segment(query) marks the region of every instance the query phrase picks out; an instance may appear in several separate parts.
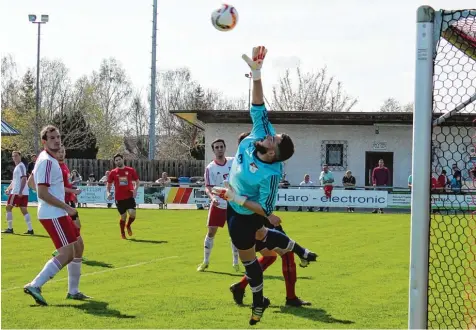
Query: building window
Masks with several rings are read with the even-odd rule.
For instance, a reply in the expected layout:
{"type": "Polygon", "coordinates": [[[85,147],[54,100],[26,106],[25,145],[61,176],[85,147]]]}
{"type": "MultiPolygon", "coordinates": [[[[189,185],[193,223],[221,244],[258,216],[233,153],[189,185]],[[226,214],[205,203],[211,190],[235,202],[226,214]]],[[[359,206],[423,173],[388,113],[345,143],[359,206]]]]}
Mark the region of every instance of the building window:
{"type": "Polygon", "coordinates": [[[322,141],[321,148],[321,165],[326,164],[329,166],[330,170],[339,171],[343,171],[347,169],[347,150],[348,146],[347,141],[330,141],[324,140],[326,141],[322,141]]]}

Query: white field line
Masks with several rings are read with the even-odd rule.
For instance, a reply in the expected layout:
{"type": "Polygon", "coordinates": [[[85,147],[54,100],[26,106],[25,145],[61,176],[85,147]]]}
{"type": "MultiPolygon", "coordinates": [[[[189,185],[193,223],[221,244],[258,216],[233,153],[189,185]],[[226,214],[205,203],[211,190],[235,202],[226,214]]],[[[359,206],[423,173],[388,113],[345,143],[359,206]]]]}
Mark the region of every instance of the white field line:
{"type": "MultiPolygon", "coordinates": [[[[124,266],[116,268],[112,268],[100,271],[92,272],[84,274],[81,275],[81,277],[91,276],[100,274],[110,272],[116,271],[129,268],[136,267],[160,261],[163,261],[169,259],[177,258],[180,256],[171,256],[167,257],[159,258],[143,262],[124,266]]],[[[12,287],[14,288],[10,288],[6,289],[0,291],[2,292],[6,292],[15,290],[19,289],[23,289],[23,287],[12,287]]],[[[65,277],[67,278],[62,278],[55,280],[51,280],[47,283],[51,283],[63,281],[67,280],[69,278],[65,277]]]]}

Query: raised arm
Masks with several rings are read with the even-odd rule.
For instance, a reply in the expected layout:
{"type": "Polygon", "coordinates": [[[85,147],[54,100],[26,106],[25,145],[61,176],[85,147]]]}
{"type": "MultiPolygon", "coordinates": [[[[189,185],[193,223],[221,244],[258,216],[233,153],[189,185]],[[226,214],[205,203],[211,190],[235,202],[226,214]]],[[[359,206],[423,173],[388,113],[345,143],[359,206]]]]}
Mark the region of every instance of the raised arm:
{"type": "Polygon", "coordinates": [[[253,47],[252,58],[248,57],[245,53],[242,57],[249,67],[250,67],[253,81],[252,101],[252,105],[250,109],[250,115],[253,123],[253,127],[250,135],[260,138],[269,135],[276,135],[275,131],[268,118],[267,110],[264,104],[264,97],[261,76],[261,70],[264,59],[267,53],[267,49],[263,46],[253,47]]]}

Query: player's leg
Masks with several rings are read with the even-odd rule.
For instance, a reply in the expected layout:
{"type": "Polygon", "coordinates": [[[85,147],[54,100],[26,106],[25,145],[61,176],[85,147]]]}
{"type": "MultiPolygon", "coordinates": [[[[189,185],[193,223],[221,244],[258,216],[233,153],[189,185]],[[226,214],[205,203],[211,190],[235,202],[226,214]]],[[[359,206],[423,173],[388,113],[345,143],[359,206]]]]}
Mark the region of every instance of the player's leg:
{"type": "Polygon", "coordinates": [[[22,204],[24,205],[20,206],[20,209],[23,215],[28,229],[27,232],[23,233],[26,234],[33,235],[34,233],[32,226],[30,215],[28,211],[27,205],[28,203],[28,196],[23,196],[25,197],[22,204]]]}
{"type": "Polygon", "coordinates": [[[66,299],[83,300],[92,298],[79,291],[79,285],[81,273],[81,268],[83,259],[84,247],[84,243],[82,238],[80,235],[80,229],[76,227],[78,237],[76,242],[74,244],[74,257],[72,261],[68,265],[68,293],[66,299]]]}
{"type": "Polygon", "coordinates": [[[204,240],[204,258],[202,263],[198,266],[197,271],[204,271],[209,265],[209,260],[214,243],[214,239],[216,234],[219,227],[223,228],[226,222],[227,211],[226,210],[213,205],[211,205],[209,209],[207,221],[207,233],[204,240]]]}
{"type": "Polygon", "coordinates": [[[263,297],[263,271],[256,258],[255,245],[255,233],[262,221],[255,215],[242,215],[235,213],[230,206],[228,209],[228,229],[233,243],[238,249],[240,259],[244,265],[253,296],[252,314],[249,323],[253,325],[259,322],[265,310],[270,304],[269,299],[263,297]]]}
{"type": "Polygon", "coordinates": [[[291,251],[298,255],[301,259],[300,266],[303,267],[307,267],[310,262],[316,261],[317,255],[313,252],[309,250],[302,247],[297,243],[282,232],[278,230],[274,229],[269,229],[264,226],[258,230],[256,234],[256,239],[261,240],[269,250],[274,250],[275,248],[279,248],[287,251],[291,251]]]}
{"type": "Polygon", "coordinates": [[[232,264],[235,271],[238,272],[240,271],[239,262],[239,255],[238,250],[231,241],[232,257],[233,259],[232,264]]]}
{"type": "Polygon", "coordinates": [[[126,226],[127,231],[129,236],[131,236],[133,235],[131,226],[134,221],[135,221],[136,217],[136,208],[137,206],[134,198],[129,198],[131,199],[127,200],[127,211],[129,215],[126,226]]]}
{"type": "Polygon", "coordinates": [[[208,268],[209,264],[210,255],[214,245],[214,238],[217,232],[218,228],[219,227],[213,226],[208,226],[207,233],[204,240],[204,258],[201,264],[198,266],[197,271],[201,272],[208,268]]]}
{"type": "Polygon", "coordinates": [[[8,228],[1,232],[4,233],[9,233],[13,234],[14,233],[12,224],[13,222],[13,216],[12,212],[13,206],[14,196],[16,195],[10,194],[7,201],[6,210],[6,217],[8,228]]]}
{"type": "Polygon", "coordinates": [[[121,235],[122,239],[126,239],[125,232],[126,221],[127,213],[127,205],[125,205],[124,201],[116,201],[116,203],[117,209],[120,215],[120,217],[119,222],[121,235]]]}
{"type": "Polygon", "coordinates": [[[52,240],[58,252],[58,255],[50,259],[34,279],[29,283],[24,286],[24,292],[32,296],[38,304],[47,305],[46,301],[41,294],[41,288],[44,284],[55,276],[61,269],[72,261],[74,257],[74,245],[73,243],[77,241],[76,232],[73,227],[71,219],[67,216],[45,220],[40,220],[41,224],[42,224],[52,240]]]}
{"type": "MultiPolygon", "coordinates": [[[[262,256],[258,258],[258,262],[263,271],[263,272],[276,261],[277,257],[276,253],[265,248],[261,240],[256,242],[255,250],[260,252],[262,256]]],[[[247,276],[245,274],[239,282],[234,284],[230,287],[230,291],[232,292],[235,303],[239,305],[243,305],[243,299],[246,287],[249,284],[247,276]]]]}

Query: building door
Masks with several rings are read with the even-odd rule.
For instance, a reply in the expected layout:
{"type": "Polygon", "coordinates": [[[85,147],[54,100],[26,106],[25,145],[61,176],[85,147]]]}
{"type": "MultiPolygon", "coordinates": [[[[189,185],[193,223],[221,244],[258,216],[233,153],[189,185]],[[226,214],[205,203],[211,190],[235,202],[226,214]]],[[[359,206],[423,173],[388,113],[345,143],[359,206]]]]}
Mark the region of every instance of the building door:
{"type": "Polygon", "coordinates": [[[365,181],[367,186],[373,186],[372,179],[372,172],[374,168],[378,166],[378,161],[383,158],[384,162],[384,165],[389,169],[390,173],[390,179],[389,186],[393,186],[393,172],[394,174],[393,167],[393,152],[366,152],[366,163],[365,167],[366,169],[365,177],[365,181]]]}

